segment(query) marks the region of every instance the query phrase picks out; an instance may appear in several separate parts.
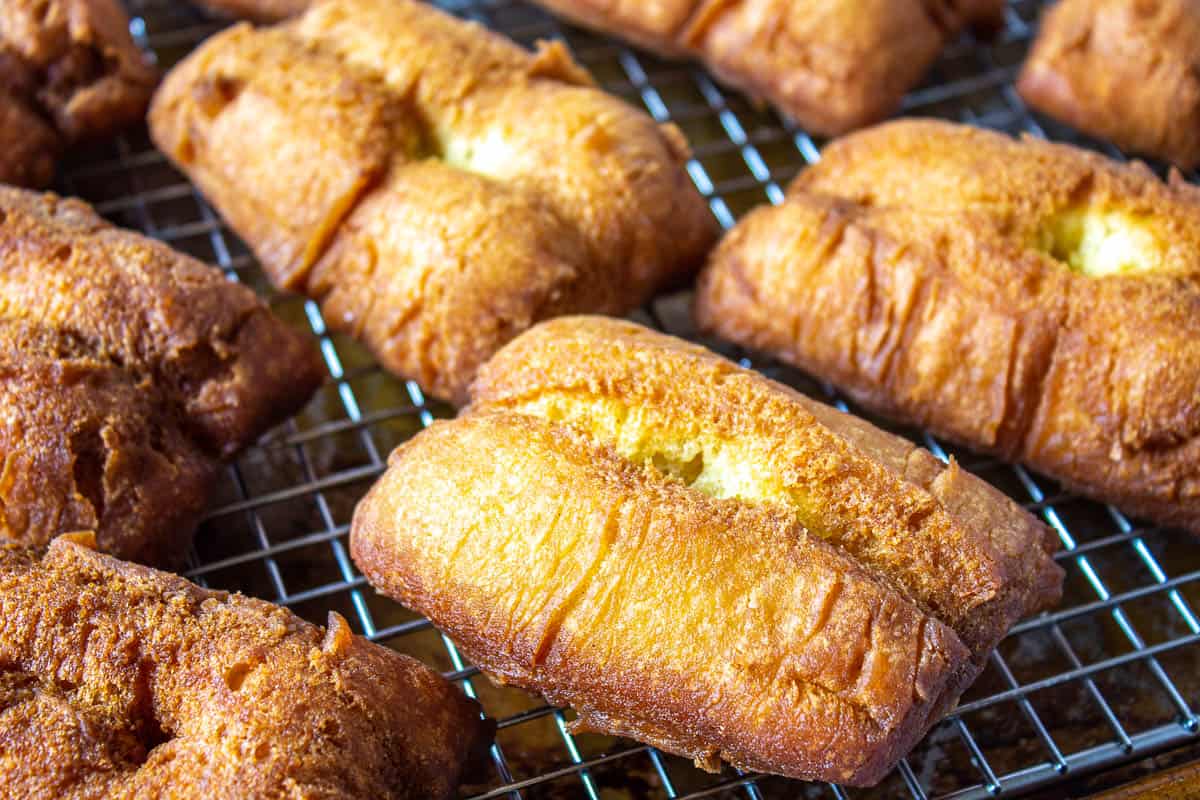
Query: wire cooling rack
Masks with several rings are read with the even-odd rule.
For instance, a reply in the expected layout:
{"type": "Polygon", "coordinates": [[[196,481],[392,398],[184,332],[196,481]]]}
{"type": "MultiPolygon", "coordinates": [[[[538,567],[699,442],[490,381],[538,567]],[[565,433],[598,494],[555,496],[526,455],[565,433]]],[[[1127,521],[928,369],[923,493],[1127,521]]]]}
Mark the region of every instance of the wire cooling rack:
{"type": "MultiPolygon", "coordinates": [[[[1200,544],[1183,534],[1143,525],[1110,508],[1079,500],[1037,474],[949,448],[926,433],[889,426],[943,457],[952,455],[1042,517],[1063,540],[1060,562],[1068,572],[1064,600],[1056,611],[1018,624],[954,714],[938,725],[882,785],[863,791],[738,773],[704,774],[686,761],[625,740],[568,732],[571,715],[522,692],[492,686],[425,620],[373,592],[347,557],[348,524],[355,503],[382,471],[388,451],[452,409],[426,400],[418,386],[386,376],[358,344],[328,330],[315,303],[273,292],[250,254],[188,182],[136,131],[75,158],[60,174],[59,191],[85,197],[117,223],[146,232],[213,264],[270,297],[278,314],[313,335],[324,355],[330,376],[308,409],[232,464],[190,556],[187,576],[200,583],[274,600],[317,622],[336,609],[363,634],[439,668],[480,701],[500,727],[489,765],[466,784],[463,797],[627,799],[659,798],[982,797],[1033,792],[1063,797],[1064,780],[1198,740],[1195,707],[1200,699],[1200,544]]],[[[607,89],[686,131],[696,153],[689,172],[724,226],[756,204],[781,201],[786,180],[819,156],[822,142],[717,85],[698,67],[662,62],[618,43],[558,24],[542,11],[511,0],[451,1],[442,5],[527,43],[550,37],[564,38],[607,89]]],[[[1072,141],[1071,133],[1030,115],[1011,86],[1042,4],[1019,0],[1009,5],[1005,33],[986,47],[967,38],[949,48],[924,85],[907,96],[904,111],[1072,141]]],[[[165,69],[222,25],[179,0],[129,0],[135,35],[165,69]]],[[[692,339],[685,292],[658,299],[637,315],[641,321],[692,339]]],[[[847,409],[836,392],[778,364],[753,362],[740,350],[707,342],[746,364],[847,409]]]]}

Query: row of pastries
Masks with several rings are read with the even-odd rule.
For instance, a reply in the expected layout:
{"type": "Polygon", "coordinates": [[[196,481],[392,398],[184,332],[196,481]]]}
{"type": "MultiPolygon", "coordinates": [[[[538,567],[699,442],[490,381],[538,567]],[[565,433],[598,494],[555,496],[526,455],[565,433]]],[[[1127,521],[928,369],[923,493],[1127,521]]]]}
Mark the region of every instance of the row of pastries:
{"type": "MultiPolygon", "coordinates": [[[[362,340],[385,368],[462,408],[401,445],[354,515],[349,542],[355,563],[374,587],[431,619],[493,680],[525,688],[578,712],[575,728],[632,737],[717,770],[722,765],[857,785],[875,784],[955,704],[1014,622],[1056,604],[1063,584],[1053,532],[1018,505],[958,465],[691,344],[615,318],[699,272],[692,314],[701,330],[801,367],[875,410],[1009,460],[1026,462],[1081,493],[1200,534],[1200,192],[1182,180],[1074,148],[922,119],[891,122],[833,141],[776,206],[755,210],[723,237],[688,174],[684,134],[600,90],[560,43],[530,51],[415,0],[211,1],[217,11],[279,24],[237,24],[213,36],[169,72],[149,103],[148,74],[108,0],[56,0],[37,12],[49,38],[100,53],[87,70],[67,71],[77,92],[95,80],[149,108],[150,136],[251,248],[275,286],[317,300],[329,325],[362,340]]],[[[266,603],[208,590],[127,559],[169,568],[180,563],[223,463],[306,403],[325,375],[317,352],[248,289],[162,244],[106,223],[81,201],[0,188],[0,535],[0,665],[0,731],[41,729],[46,736],[0,735],[0,779],[32,796],[140,797],[178,787],[209,797],[449,797],[485,750],[493,729],[476,705],[427,668],[358,637],[334,614],[324,631],[266,603]]],[[[546,6],[668,53],[702,58],[725,80],[768,98],[818,130],[843,130],[884,115],[958,30],[999,26],[1004,4],[952,1],[931,15],[905,4],[826,4],[815,18],[865,47],[820,60],[830,77],[764,60],[768,39],[819,49],[816,26],[790,39],[767,34],[802,18],[785,3],[608,5],[552,0],[546,6]],[[907,44],[875,53],[869,43],[907,29],[907,44]]],[[[3,11],[0,39],[38,21],[20,2],[3,11]]],[[[46,93],[20,95],[31,114],[46,93]]],[[[16,166],[9,180],[45,180],[16,166]]]]}
{"type": "MultiPolygon", "coordinates": [[[[622,38],[665,57],[698,59],[721,81],[769,103],[813,133],[834,136],[882,120],[900,108],[904,94],[919,83],[945,46],[965,30],[989,39],[1005,28],[1006,0],[754,0],[735,4],[714,0],[669,0],[652,3],[588,0],[534,0],[568,20],[622,38]]],[[[1034,108],[1129,151],[1161,158],[1187,170],[1200,162],[1200,80],[1195,67],[1200,40],[1200,14],[1191,0],[1059,0],[1047,10],[1016,85],[1021,97],[1034,108]]],[[[275,22],[299,14],[312,0],[200,0],[214,12],[275,22]]]]}
{"type": "MultiPolygon", "coordinates": [[[[946,45],[967,28],[983,39],[1005,28],[1005,0],[758,0],[733,4],[715,0],[670,0],[656,3],[538,0],[543,5],[570,20],[625,39],[670,58],[697,58],[722,82],[768,102],[815,134],[836,135],[879,121],[899,109],[905,93],[917,85],[946,45]]],[[[1048,10],[1016,85],[1023,99],[1036,109],[1134,153],[1156,156],[1188,170],[1200,161],[1200,79],[1194,66],[1200,37],[1200,16],[1191,0],[1060,0],[1048,10]]],[[[32,0],[13,0],[0,9],[0,59],[5,75],[0,91],[0,179],[26,185],[47,185],[52,175],[54,159],[68,146],[106,135],[139,117],[154,86],[155,73],[143,62],[128,32],[118,0],[56,0],[48,6],[32,0]]],[[[197,0],[216,13],[273,23],[303,14],[313,0],[197,0]]]]}

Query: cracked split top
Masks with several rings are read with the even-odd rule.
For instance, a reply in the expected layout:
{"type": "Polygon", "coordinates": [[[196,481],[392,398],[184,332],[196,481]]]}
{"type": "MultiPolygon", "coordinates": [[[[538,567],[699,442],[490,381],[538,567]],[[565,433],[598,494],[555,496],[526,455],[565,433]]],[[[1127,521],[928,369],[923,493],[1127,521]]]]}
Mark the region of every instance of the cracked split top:
{"type": "Polygon", "coordinates": [[[860,785],[876,783],[955,702],[1014,620],[1057,602],[1062,582],[1049,529],[987,484],[899,438],[803,396],[699,347],[627,322],[596,317],[566,317],[539,324],[508,345],[480,371],[466,415],[435,424],[393,452],[388,470],[356,510],[351,533],[352,557],[375,587],[423,613],[454,638],[472,661],[498,680],[527,688],[579,711],[578,727],[637,738],[715,769],[722,759],[746,769],[860,785]]]}
{"type": "Polygon", "coordinates": [[[702,327],[748,347],[767,351],[841,387],[862,404],[981,450],[1028,463],[1075,490],[1159,522],[1200,532],[1200,190],[1176,175],[1164,183],[1142,164],[1123,164],[1078,148],[935,121],[910,120],[891,123],[844,138],[826,148],[820,161],[796,178],[783,205],[751,212],[724,240],[699,281],[695,312],[702,327]]]}
{"type": "Polygon", "coordinates": [[[227,280],[220,272],[155,241],[106,223],[84,202],[0,186],[0,537],[41,545],[60,533],[83,528],[96,529],[100,548],[131,559],[158,563],[181,560],[222,462],[274,424],[304,405],[325,374],[314,347],[279,319],[247,288],[227,280]]]}
{"type": "Polygon", "coordinates": [[[67,145],[108,135],[142,118],[156,81],[156,72],[148,65],[129,34],[129,20],[118,0],[8,0],[0,5],[0,182],[39,187],[50,183],[56,158],[67,145]]]}
{"type": "Polygon", "coordinates": [[[571,312],[624,313],[697,267],[715,238],[715,222],[684,167],[689,154],[681,133],[599,90],[559,44],[542,44],[534,54],[497,35],[414,0],[330,0],[277,28],[237,26],[212,38],[169,74],[153,103],[150,117],[154,141],[191,177],[254,251],[276,284],[319,299],[329,324],[364,340],[384,366],[437,395],[461,402],[476,368],[499,347],[538,320],[571,312]]]}
{"type": "Polygon", "coordinates": [[[6,796],[82,800],[195,797],[222,800],[377,798],[384,800],[444,800],[452,796],[462,769],[488,745],[491,726],[480,718],[479,706],[421,663],[353,635],[345,619],[331,612],[326,630],[304,621],[285,609],[257,599],[202,589],[182,578],[92,552],[90,532],[56,538],[43,556],[20,546],[0,544],[0,783],[6,796]]]}

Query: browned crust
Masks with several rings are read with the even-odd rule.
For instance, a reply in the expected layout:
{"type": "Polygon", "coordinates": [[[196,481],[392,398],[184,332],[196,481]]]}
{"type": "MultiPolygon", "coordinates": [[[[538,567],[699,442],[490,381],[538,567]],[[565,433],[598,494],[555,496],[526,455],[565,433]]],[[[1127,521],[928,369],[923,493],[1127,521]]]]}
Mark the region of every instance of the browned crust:
{"type": "Polygon", "coordinates": [[[696,345],[622,321],[592,317],[573,317],[544,322],[512,342],[482,369],[472,389],[472,411],[508,410],[523,413],[563,413],[562,409],[597,400],[613,401],[639,415],[639,427],[659,429],[677,438],[712,442],[706,459],[763,460],[792,499],[782,505],[814,533],[826,536],[868,569],[888,576],[951,627],[981,661],[1018,618],[1055,604],[1061,591],[1062,573],[1049,556],[1057,547],[1050,530],[1006,497],[952,463],[946,467],[925,450],[736,365],[696,345]],[[732,444],[739,456],[728,456],[732,444]]]}
{"type": "Polygon", "coordinates": [[[1005,497],[929,454],[697,347],[627,322],[595,317],[567,317],[539,324],[503,348],[481,371],[472,388],[472,406],[456,421],[436,424],[392,453],[388,470],[356,510],[351,539],[353,558],[374,586],[427,615],[488,673],[580,710],[581,727],[640,739],[713,768],[723,759],[745,768],[864,785],[876,782],[953,703],[982,667],[989,651],[1018,616],[1056,602],[1063,572],[1051,560],[1048,531],[1005,497]],[[666,462],[687,457],[699,472],[684,476],[666,462]]]}
{"type": "Polygon", "coordinates": [[[246,19],[264,23],[277,22],[300,14],[311,5],[310,0],[193,0],[194,3],[214,13],[238,19],[246,19]]]}
{"type": "Polygon", "coordinates": [[[73,335],[28,322],[0,319],[0,538],[44,545],[60,532],[95,527],[100,547],[143,562],[164,563],[181,561],[221,464],[193,442],[173,414],[164,413],[165,400],[157,388],[104,359],[97,359],[73,335]]]}
{"type": "Polygon", "coordinates": [[[864,404],[978,449],[1026,462],[1077,490],[1165,524],[1200,530],[1200,266],[1200,195],[1180,179],[1165,185],[1141,165],[1124,166],[1078,149],[932,121],[904,121],[878,127],[834,143],[792,186],[785,204],[750,213],[716,250],[700,282],[694,311],[702,328],[796,364],[838,385],[864,404]],[[1070,208],[1119,213],[1151,230],[1156,267],[1141,273],[1095,277],[1078,273],[1037,246],[1042,225],[1070,208]]]}
{"type": "Polygon", "coordinates": [[[109,135],[142,118],[157,78],[129,35],[129,18],[116,0],[12,0],[0,6],[0,146],[0,182],[42,187],[52,179],[54,159],[68,144],[109,135]]]}
{"type": "Polygon", "coordinates": [[[429,392],[461,402],[476,367],[513,336],[540,319],[569,312],[623,313],[695,268],[715,238],[715,223],[684,168],[689,153],[680,133],[596,89],[560,45],[543,45],[533,55],[504,39],[412,0],[330,0],[278,29],[238,27],[210,39],[169,75],[153,104],[150,123],[158,145],[191,176],[254,250],[275,282],[321,300],[331,325],[362,338],[386,367],[404,377],[417,379],[429,392]]]}
{"type": "Polygon", "coordinates": [[[0,187],[0,297],[4,317],[29,320],[76,336],[90,346],[98,359],[110,361],[139,377],[148,377],[172,393],[204,444],[225,457],[253,442],[263,431],[303,406],[325,374],[315,347],[301,334],[284,325],[249,288],[227,280],[220,272],[157,241],[106,223],[83,201],[0,187]]]}
{"type": "Polygon", "coordinates": [[[56,539],[43,557],[10,545],[0,546],[0,783],[14,796],[132,798],[196,793],[218,799],[373,797],[405,800],[451,798],[466,760],[485,746],[490,734],[477,705],[420,663],[353,635],[344,619],[331,612],[328,630],[306,623],[283,608],[242,596],[204,590],[179,577],[122,562],[87,549],[88,534],[56,539]]]}
{"type": "Polygon", "coordinates": [[[275,317],[250,289],[228,281],[217,271],[152,240],[109,225],[82,202],[0,186],[0,448],[0,536],[43,545],[59,533],[82,527],[97,528],[100,547],[130,558],[157,563],[181,559],[222,458],[230,456],[306,403],[325,372],[312,344],[275,317]]]}
{"type": "Polygon", "coordinates": [[[636,737],[714,769],[719,758],[750,769],[857,784],[873,784],[953,700],[968,652],[952,631],[832,547],[809,535],[786,515],[733,500],[716,501],[628,462],[573,428],[503,411],[438,423],[394,452],[388,471],[356,510],[351,542],[355,562],[378,588],[429,617],[457,641],[472,661],[501,681],[542,692],[550,701],[578,708],[582,728],[636,737]]]}
{"type": "Polygon", "coordinates": [[[1159,0],[1145,4],[1121,0],[1062,0],[1044,14],[1038,34],[1016,87],[1028,104],[1093,136],[1109,139],[1127,151],[1162,158],[1188,170],[1200,162],[1200,4],[1192,0],[1159,0]]]}
{"type": "Polygon", "coordinates": [[[722,81],[768,101],[813,132],[830,136],[880,120],[898,109],[904,94],[919,81],[947,42],[969,25],[986,32],[1003,26],[1003,0],[776,0],[672,0],[649,3],[638,0],[537,0],[541,4],[578,23],[618,35],[667,56],[689,56],[703,61],[722,81]]]}
{"type": "Polygon", "coordinates": [[[60,138],[54,129],[40,116],[23,105],[19,99],[0,89],[0,182],[23,186],[44,186],[50,183],[54,175],[56,157],[61,147],[60,138]]]}

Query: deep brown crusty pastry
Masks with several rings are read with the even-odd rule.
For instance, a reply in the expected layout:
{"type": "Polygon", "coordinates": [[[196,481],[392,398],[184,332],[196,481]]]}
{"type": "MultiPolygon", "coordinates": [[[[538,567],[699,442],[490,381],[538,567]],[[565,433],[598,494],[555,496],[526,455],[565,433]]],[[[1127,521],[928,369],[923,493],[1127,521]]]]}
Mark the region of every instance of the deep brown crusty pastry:
{"type": "Polygon", "coordinates": [[[479,372],[468,411],[455,422],[438,423],[392,453],[388,470],[355,512],[351,541],[354,560],[376,587],[432,618],[488,674],[578,709],[582,728],[638,738],[714,769],[722,758],[741,767],[858,785],[875,783],[955,701],[981,668],[988,651],[1018,617],[1057,601],[1062,581],[1048,530],[997,491],[930,454],[696,347],[630,323],[594,317],[572,317],[541,323],[509,344],[479,372]]]}
{"type": "Polygon", "coordinates": [[[750,213],[715,252],[699,284],[695,312],[701,327],[747,346],[769,352],[837,384],[864,405],[1007,459],[1024,461],[1083,494],[1112,502],[1137,515],[1200,532],[1200,193],[1177,176],[1165,184],[1140,164],[1124,165],[1076,148],[933,121],[903,121],[865,131],[832,144],[793,184],[783,205],[750,213]]]}
{"type": "Polygon", "coordinates": [[[324,377],[316,349],[274,316],[249,289],[229,281],[216,270],[149,239],[106,223],[82,202],[0,186],[0,537],[43,545],[60,532],[95,527],[101,548],[136,560],[160,563],[181,559],[222,461],[304,404],[324,377]]]}
{"type": "Polygon", "coordinates": [[[386,367],[437,394],[461,402],[475,369],[499,347],[539,319],[582,310],[624,313],[698,265],[715,236],[715,222],[683,168],[688,154],[681,134],[595,88],[560,45],[543,45],[535,55],[496,35],[413,0],[335,0],[319,4],[286,26],[263,30],[241,25],[211,39],[170,74],[152,105],[152,131],[158,145],[192,177],[256,253],[277,285],[319,298],[330,324],[362,338],[386,367]]]}
{"type": "Polygon", "coordinates": [[[666,56],[699,58],[724,82],[766,100],[816,134],[834,135],[881,119],[898,109],[904,94],[920,80],[947,43],[969,25],[985,33],[1003,26],[1004,0],[746,0],[738,3],[725,0],[534,0],[576,22],[626,38],[666,56]]]}
{"type": "Polygon", "coordinates": [[[44,556],[14,545],[0,545],[0,780],[8,797],[102,798],[201,797],[223,800],[366,797],[399,800],[434,800],[451,797],[467,759],[485,745],[490,733],[477,704],[418,662],[353,635],[344,619],[332,612],[325,631],[266,601],[202,589],[180,577],[123,562],[88,549],[90,534],[74,534],[53,540],[44,556]]]}
{"type": "Polygon", "coordinates": [[[149,381],[139,380],[109,360],[96,358],[78,336],[31,322],[0,319],[0,450],[4,476],[0,485],[0,541],[13,539],[42,544],[58,533],[89,525],[100,527],[101,543],[106,550],[153,563],[179,561],[185,555],[197,517],[221,465],[196,444],[173,414],[167,413],[161,393],[149,381]]]}
{"type": "Polygon", "coordinates": [[[1123,149],[1168,160],[1187,170],[1200,163],[1200,3],[1195,0],[1063,0],[1045,13],[1035,42],[1016,86],[1028,104],[1089,134],[1111,140],[1123,149]]]}
{"type": "Polygon", "coordinates": [[[0,182],[26,186],[45,186],[53,180],[56,156],[60,148],[60,140],[54,129],[43,118],[0,91],[0,182]]]}
{"type": "Polygon", "coordinates": [[[8,0],[0,5],[0,182],[42,187],[52,179],[54,158],[67,146],[85,140],[106,136],[142,117],[157,78],[154,70],[148,65],[129,34],[129,19],[117,0],[8,0]]]}

